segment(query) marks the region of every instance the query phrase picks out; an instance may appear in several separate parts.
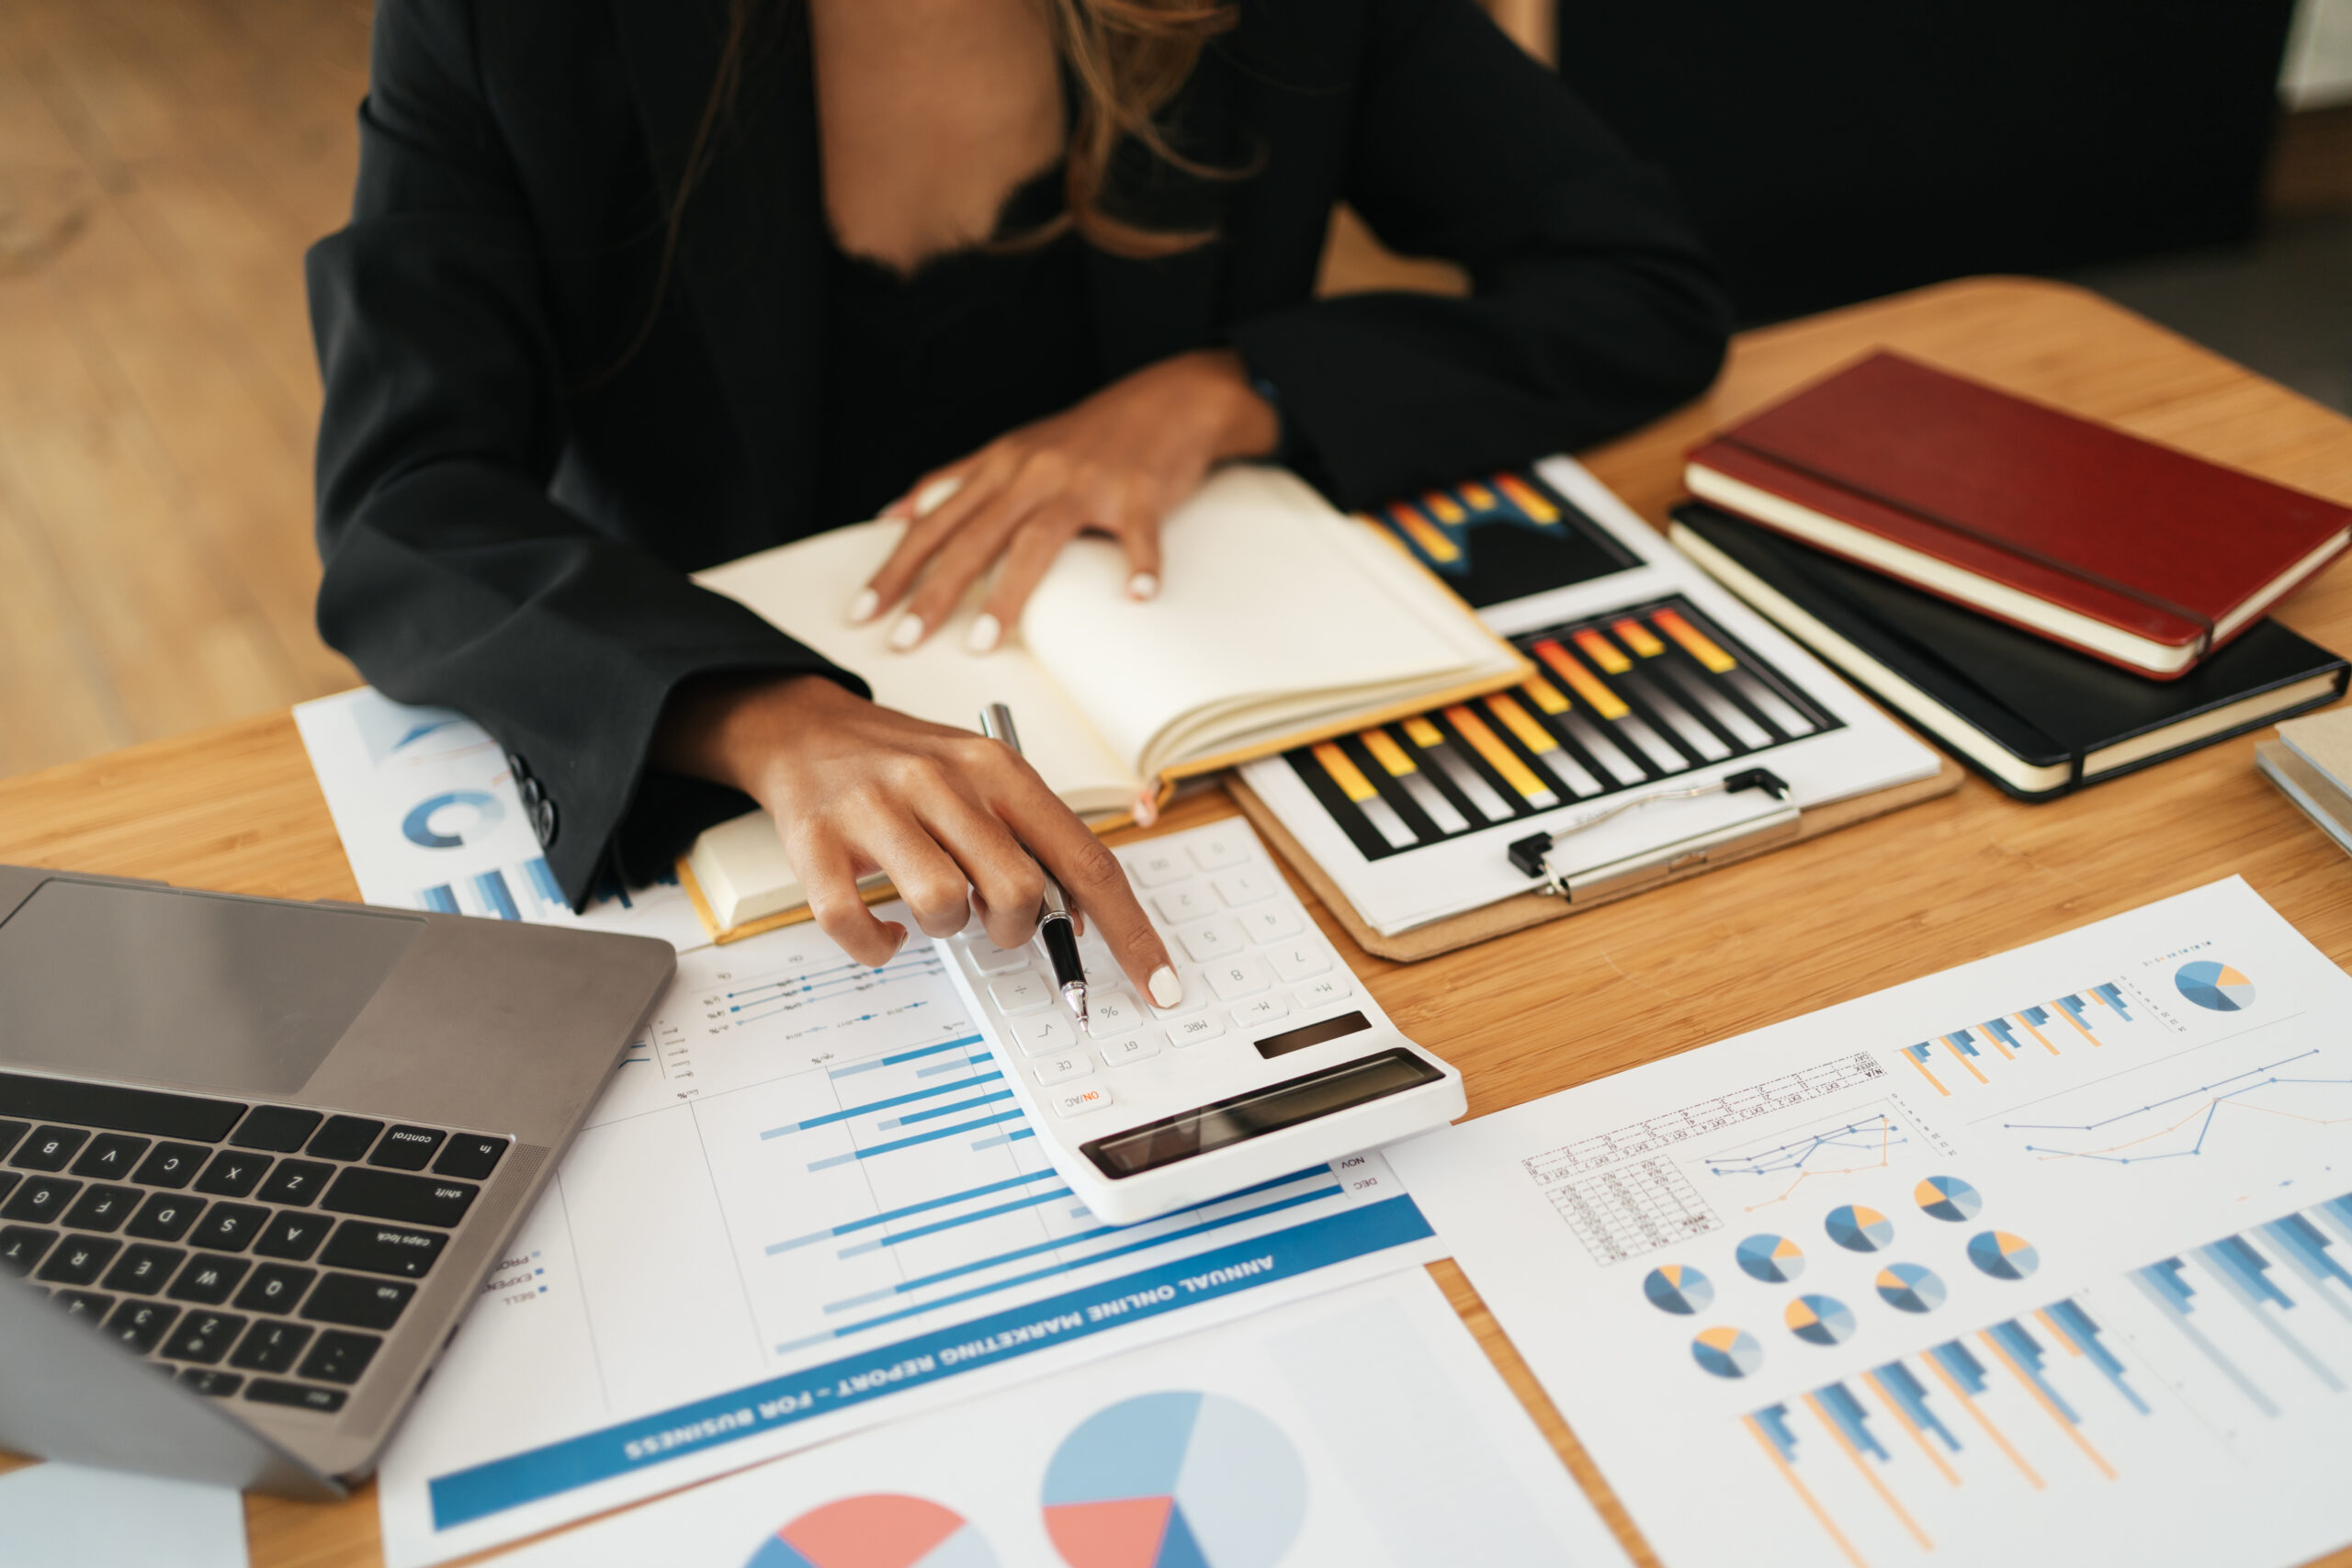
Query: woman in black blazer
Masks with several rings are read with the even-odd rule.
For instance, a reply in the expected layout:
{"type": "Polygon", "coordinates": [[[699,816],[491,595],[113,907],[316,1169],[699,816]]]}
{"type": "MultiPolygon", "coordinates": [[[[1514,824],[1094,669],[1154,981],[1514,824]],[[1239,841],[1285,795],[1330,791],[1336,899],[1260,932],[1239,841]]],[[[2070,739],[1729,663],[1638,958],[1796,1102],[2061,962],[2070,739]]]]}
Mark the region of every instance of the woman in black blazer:
{"type": "Polygon", "coordinates": [[[1349,507],[1586,444],[1650,418],[1701,390],[1720,363],[1726,310],[1672,193],[1464,0],[379,0],[354,220],[309,255],[311,302],[327,393],[318,457],[322,633],[390,696],[464,710],[507,749],[559,882],[578,901],[603,875],[646,876],[705,826],[760,801],[775,813],[826,932],[872,964],[907,938],[856,900],[856,875],[888,870],[928,932],[960,928],[971,896],[1000,942],[1025,936],[1044,860],[1092,915],[1140,988],[1166,999],[1177,978],[1109,855],[1001,747],[872,706],[862,684],[685,573],[877,512],[915,519],[900,553],[847,615],[891,614],[900,641],[918,640],[981,571],[1002,626],[1064,538],[1090,527],[1125,540],[1140,595],[1153,591],[1158,520],[1218,460],[1279,455],[1349,507]],[[1474,296],[1312,296],[1330,209],[1343,198],[1396,249],[1461,262],[1474,296]],[[923,180],[960,157],[1010,179],[923,180]]]}

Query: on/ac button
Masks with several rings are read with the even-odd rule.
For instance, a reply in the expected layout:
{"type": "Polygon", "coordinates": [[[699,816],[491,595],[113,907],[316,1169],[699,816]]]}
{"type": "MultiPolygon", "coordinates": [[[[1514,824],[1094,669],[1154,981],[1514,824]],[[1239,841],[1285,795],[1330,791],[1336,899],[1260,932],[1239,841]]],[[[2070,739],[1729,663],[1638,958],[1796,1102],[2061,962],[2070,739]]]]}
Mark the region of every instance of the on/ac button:
{"type": "Polygon", "coordinates": [[[1111,1094],[1107,1089],[1096,1086],[1055,1096],[1052,1102],[1056,1112],[1064,1117],[1077,1116],[1111,1104],[1111,1094]]]}

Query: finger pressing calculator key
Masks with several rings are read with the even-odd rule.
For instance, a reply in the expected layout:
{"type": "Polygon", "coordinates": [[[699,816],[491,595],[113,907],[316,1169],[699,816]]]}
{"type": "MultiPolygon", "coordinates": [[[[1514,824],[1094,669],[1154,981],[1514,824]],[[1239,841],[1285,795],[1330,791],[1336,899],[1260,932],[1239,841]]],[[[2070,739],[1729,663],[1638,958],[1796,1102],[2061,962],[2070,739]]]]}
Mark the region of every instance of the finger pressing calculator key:
{"type": "Polygon", "coordinates": [[[1464,1113],[1460,1074],[1398,1031],[1312,919],[1251,829],[1236,818],[1116,848],[1139,902],[1173,958],[1183,995],[1170,1007],[1145,1006],[1093,932],[1080,948],[1091,986],[1089,1027],[1083,1029],[1045,977],[1045,956],[1034,946],[1001,950],[975,925],[937,943],[965,1004],[1003,1066],[1003,1083],[1027,1117],[1026,1137],[1007,1146],[1039,1151],[1099,1219],[1125,1224],[1217,1198],[1438,1125],[1464,1113]]]}

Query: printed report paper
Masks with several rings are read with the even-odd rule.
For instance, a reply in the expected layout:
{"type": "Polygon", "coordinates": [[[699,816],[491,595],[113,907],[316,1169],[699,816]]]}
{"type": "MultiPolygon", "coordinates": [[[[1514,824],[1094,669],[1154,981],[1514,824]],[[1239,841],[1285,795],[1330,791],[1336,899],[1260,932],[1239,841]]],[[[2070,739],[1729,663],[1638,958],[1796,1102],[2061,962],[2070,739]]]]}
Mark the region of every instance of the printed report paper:
{"type": "Polygon", "coordinates": [[[1053,1173],[930,945],[912,945],[879,971],[854,964],[811,925],[681,954],[679,976],[385,1454],[379,1479],[386,1560],[399,1568],[472,1552],[940,1402],[1441,1255],[1427,1224],[1376,1154],[1357,1155],[1134,1227],[1101,1224],[1053,1173]]]}
{"type": "Polygon", "coordinates": [[[1628,1560],[1425,1271],[1415,1269],[1181,1338],[753,1469],[582,1528],[499,1560],[516,1568],[634,1568],[651,1562],[688,1568],[851,1568],[883,1562],[933,1568],[1152,1565],[1224,1568],[1621,1568],[1628,1560]]]}
{"type": "Polygon", "coordinates": [[[1392,1146],[1388,1156],[1669,1568],[1839,1563],[1867,1568],[2043,1562],[2294,1564],[2352,1539],[2352,981],[2235,878],[2040,942],[1392,1146]]]}

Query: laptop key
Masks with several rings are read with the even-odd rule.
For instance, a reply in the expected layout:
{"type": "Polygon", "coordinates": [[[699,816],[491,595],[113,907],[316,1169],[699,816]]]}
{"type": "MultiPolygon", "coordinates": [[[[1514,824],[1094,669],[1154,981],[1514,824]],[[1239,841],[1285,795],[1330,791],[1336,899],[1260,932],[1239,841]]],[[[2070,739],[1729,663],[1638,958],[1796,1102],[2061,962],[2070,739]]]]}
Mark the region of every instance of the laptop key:
{"type": "Polygon", "coordinates": [[[0,1120],[0,1157],[5,1157],[19,1139],[31,1130],[31,1122],[13,1120],[0,1120]]]}
{"type": "Polygon", "coordinates": [[[242,1375],[208,1368],[191,1367],[180,1371],[178,1382],[200,1393],[214,1397],[230,1397],[234,1395],[246,1381],[242,1375]]]}
{"type": "Polygon", "coordinates": [[[331,1166],[311,1160],[280,1160],[256,1195],[261,1201],[303,1207],[313,1201],[333,1174],[331,1166]]]}
{"type": "Polygon", "coordinates": [[[254,1322],[230,1359],[230,1364],[249,1371],[281,1373],[288,1371],[316,1331],[308,1326],[292,1323],[265,1320],[254,1322]]]}
{"type": "Polygon", "coordinates": [[[21,1225],[0,1226],[0,1270],[20,1277],[29,1272],[57,1239],[57,1232],[21,1225]]]}
{"type": "Polygon", "coordinates": [[[321,1203],[323,1208],[333,1212],[450,1228],[461,1220],[480,1189],[471,1184],[447,1179],[408,1176],[362,1168],[348,1168],[339,1172],[321,1203]]]}
{"type": "Polygon", "coordinates": [[[414,1285],[331,1272],[317,1285],[300,1312],[305,1320],[366,1328],[389,1329],[417,1290],[414,1285]]]}
{"type": "Polygon", "coordinates": [[[322,1382],[349,1384],[357,1382],[382,1342],[379,1336],[329,1330],[323,1333],[302,1363],[298,1375],[322,1382]]]}
{"type": "Polygon", "coordinates": [[[255,1379],[244,1396],[251,1401],[295,1407],[330,1414],[341,1410],[348,1396],[341,1390],[308,1386],[269,1379],[255,1379]]]}
{"type": "MultiPolygon", "coordinates": [[[[237,1296],[234,1305],[244,1310],[288,1314],[316,1275],[314,1269],[282,1264],[260,1265],[237,1296]]],[[[268,1371],[282,1371],[282,1368],[264,1368],[268,1371]]]]}
{"type": "Polygon", "coordinates": [[[214,1204],[189,1235],[189,1244],[198,1247],[227,1252],[242,1251],[251,1243],[266,1222],[269,1211],[256,1205],[222,1202],[214,1204]]]}
{"type": "Polygon", "coordinates": [[[138,1206],[142,1195],[133,1188],[96,1184],[85,1191],[67,1212],[63,1223],[70,1228],[105,1232],[111,1232],[119,1228],[138,1206]]]}
{"type": "Polygon", "coordinates": [[[158,1145],[141,1163],[132,1176],[133,1180],[143,1185],[176,1190],[186,1187],[200,1168],[210,1151],[197,1145],[167,1142],[158,1145]]]}
{"type": "Polygon", "coordinates": [[[252,1192],[272,1163],[266,1156],[224,1149],[217,1152],[196,1179],[195,1190],[225,1197],[244,1197],[252,1192]]]}
{"type": "Polygon", "coordinates": [[[381,1121],[345,1115],[330,1116],[310,1142],[304,1152],[317,1158],[348,1162],[357,1160],[364,1156],[385,1124],[381,1121]]]}
{"type": "Polygon", "coordinates": [[[150,1245],[130,1246],[107,1276],[103,1286],[110,1291],[151,1296],[164,1289],[187,1255],[177,1248],[150,1245]]]}
{"type": "Polygon", "coordinates": [[[0,1204],[0,1218],[53,1224],[58,1223],[83,1184],[77,1181],[49,1176],[27,1177],[5,1204],[0,1204]]]}
{"type": "Polygon", "coordinates": [[[52,1296],[53,1303],[66,1312],[67,1315],[85,1319],[94,1324],[101,1324],[115,1303],[113,1297],[88,1290],[61,1290],[52,1296]]]}
{"type": "Polygon", "coordinates": [[[274,1214],[253,1249],[257,1255],[300,1262],[309,1259],[327,1234],[331,1221],[313,1214],[281,1212],[274,1214]]]}
{"type": "Polygon", "coordinates": [[[21,1143],[10,1163],[22,1169],[53,1172],[62,1170],[90,1136],[86,1130],[51,1125],[40,1126],[21,1143]]]}
{"type": "Polygon", "coordinates": [[[0,1072],[0,1115],[19,1116],[34,1120],[81,1123],[89,1127],[211,1143],[219,1143],[244,1112],[245,1104],[166,1092],[0,1072]]]}
{"type": "Polygon", "coordinates": [[[0,1170],[0,1201],[5,1201],[22,1179],[17,1173],[0,1170]]]}
{"type": "Polygon", "coordinates": [[[477,1180],[487,1179],[507,1146],[508,1139],[480,1134],[454,1134],[432,1167],[434,1173],[477,1180]]]}
{"type": "Polygon", "coordinates": [[[73,1286],[94,1286],[122,1245],[111,1238],[69,1235],[50,1255],[35,1277],[51,1283],[73,1286]]]}
{"type": "Polygon", "coordinates": [[[203,1200],[165,1193],[151,1193],[126,1227],[126,1234],[142,1239],[170,1242],[179,1241],[205,1206],[203,1200]]]}
{"type": "Polygon", "coordinates": [[[254,1108],[237,1127],[229,1141],[234,1146],[288,1153],[300,1150],[323,1120],[322,1112],[288,1107],[264,1105],[254,1108]]]}
{"type": "Polygon", "coordinates": [[[441,1131],[406,1124],[395,1124],[385,1134],[367,1163],[373,1166],[401,1170],[420,1170],[424,1168],[446,1136],[441,1131]]]}
{"type": "Polygon", "coordinates": [[[175,1359],[208,1365],[219,1362],[243,1331],[249,1320],[238,1314],[197,1310],[185,1315],[176,1328],[165,1338],[161,1354],[175,1359]]]}
{"type": "Polygon", "coordinates": [[[130,1179],[141,1156],[150,1145],[151,1140],[122,1134],[103,1134],[94,1138],[73,1168],[73,1173],[83,1177],[117,1180],[130,1179]]]}
{"type": "Polygon", "coordinates": [[[413,1279],[424,1277],[450,1238],[446,1233],[350,1219],[339,1224],[320,1260],[328,1266],[413,1279]]]}
{"type": "Polygon", "coordinates": [[[181,1309],[158,1303],[126,1300],[120,1303],[105,1322],[106,1331],[141,1354],[152,1352],[180,1314],[181,1309]]]}
{"type": "Polygon", "coordinates": [[[252,1266],[245,1259],[198,1254],[184,1267],[167,1292],[170,1299],[204,1305],[218,1305],[225,1302],[252,1266]]]}

